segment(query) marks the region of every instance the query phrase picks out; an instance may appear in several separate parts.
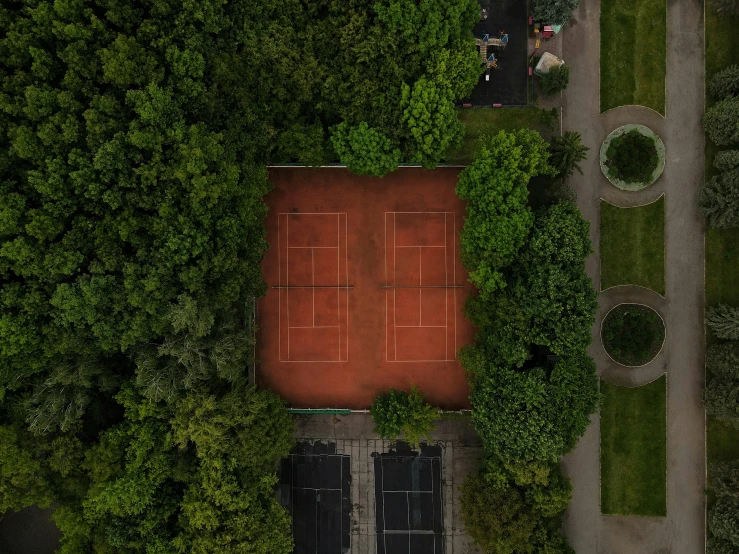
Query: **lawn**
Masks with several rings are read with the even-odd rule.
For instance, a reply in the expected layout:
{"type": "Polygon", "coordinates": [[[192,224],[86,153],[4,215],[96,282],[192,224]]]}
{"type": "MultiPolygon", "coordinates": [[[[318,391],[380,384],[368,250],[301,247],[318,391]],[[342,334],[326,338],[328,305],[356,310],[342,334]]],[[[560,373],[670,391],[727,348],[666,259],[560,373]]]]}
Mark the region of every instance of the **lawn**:
{"type": "Polygon", "coordinates": [[[616,207],[601,200],[601,235],[600,244],[601,266],[601,290],[618,285],[637,285],[646,287],[664,296],[665,292],[664,275],[664,196],[658,200],[645,206],[630,208],[616,207]]]}
{"type": "MultiPolygon", "coordinates": [[[[739,229],[717,230],[708,229],[706,236],[706,305],[711,306],[721,302],[739,306],[739,229]]],[[[718,14],[707,5],[705,22],[706,52],[706,79],[707,83],[715,73],[736,62],[736,53],[739,49],[739,33],[735,32],[739,22],[739,16],[718,14]]],[[[707,424],[707,459],[709,465],[720,461],[739,460],[739,431],[730,426],[725,425],[709,417],[707,424]]],[[[719,149],[706,137],[706,178],[716,174],[711,162],[719,149]]],[[[713,104],[713,99],[706,97],[707,106],[713,104]]],[[[714,340],[707,334],[709,341],[714,340]]]]}
{"type": "Polygon", "coordinates": [[[600,107],[602,112],[618,106],[636,104],[651,108],[664,115],[665,111],[666,39],[666,0],[602,0],[600,24],[601,36],[600,67],[600,107]]]}
{"type": "Polygon", "coordinates": [[[603,396],[601,407],[601,510],[603,514],[666,516],[666,378],[663,376],[650,384],[635,388],[618,387],[601,380],[601,392],[603,396]]]}
{"type": "Polygon", "coordinates": [[[525,107],[523,108],[461,108],[457,110],[458,115],[465,128],[462,147],[448,152],[445,156],[446,163],[467,165],[473,161],[478,149],[478,139],[483,136],[493,135],[502,130],[509,131],[524,128],[532,129],[537,131],[548,140],[555,130],[559,128],[559,115],[534,107],[525,107]]]}

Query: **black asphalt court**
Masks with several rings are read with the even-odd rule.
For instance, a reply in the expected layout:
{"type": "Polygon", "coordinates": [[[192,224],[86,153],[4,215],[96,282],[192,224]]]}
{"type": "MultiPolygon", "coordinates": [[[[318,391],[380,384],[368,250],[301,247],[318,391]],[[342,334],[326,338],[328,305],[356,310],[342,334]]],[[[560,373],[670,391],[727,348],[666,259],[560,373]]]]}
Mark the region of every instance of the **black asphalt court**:
{"type": "Polygon", "coordinates": [[[282,461],[281,474],[279,486],[280,503],[291,513],[293,535],[295,543],[294,554],[342,554],[348,552],[350,547],[350,523],[351,509],[350,488],[351,482],[350,455],[336,454],[335,443],[309,442],[299,442],[288,458],[282,461]]]}
{"type": "Polygon", "coordinates": [[[382,454],[374,453],[377,554],[444,554],[444,533],[442,515],[441,461],[441,447],[422,445],[420,451],[411,450],[406,443],[398,443],[396,449],[382,454]]]}

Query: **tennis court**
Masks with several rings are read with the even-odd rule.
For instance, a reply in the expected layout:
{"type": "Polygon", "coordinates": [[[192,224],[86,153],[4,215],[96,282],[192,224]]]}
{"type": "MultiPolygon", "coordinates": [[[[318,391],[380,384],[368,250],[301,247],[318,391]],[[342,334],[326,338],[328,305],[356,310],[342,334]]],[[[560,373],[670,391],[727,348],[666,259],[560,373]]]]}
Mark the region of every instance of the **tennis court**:
{"type": "Polygon", "coordinates": [[[377,554],[442,554],[444,550],[444,529],[442,517],[441,456],[441,448],[424,445],[420,453],[410,450],[384,453],[375,457],[375,492],[377,547],[377,554]]]}
{"type": "Polygon", "coordinates": [[[430,171],[414,168],[402,168],[381,179],[356,176],[342,168],[272,168],[269,175],[275,189],[265,198],[270,210],[265,224],[270,247],[262,264],[269,291],[258,303],[258,356],[257,383],[277,392],[293,406],[367,408],[378,393],[391,387],[405,389],[415,383],[433,404],[449,409],[469,407],[467,379],[456,356],[458,349],[473,340],[474,329],[462,314],[465,299],[472,289],[459,259],[458,237],[463,221],[464,205],[454,194],[459,168],[444,168],[430,171]]]}

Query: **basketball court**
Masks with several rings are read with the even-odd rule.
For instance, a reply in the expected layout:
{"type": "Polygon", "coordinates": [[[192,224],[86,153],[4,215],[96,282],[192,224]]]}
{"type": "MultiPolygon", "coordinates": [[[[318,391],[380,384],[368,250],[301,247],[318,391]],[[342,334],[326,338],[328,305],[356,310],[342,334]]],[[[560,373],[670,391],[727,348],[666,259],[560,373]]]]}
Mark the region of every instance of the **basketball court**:
{"type": "Polygon", "coordinates": [[[456,356],[459,348],[473,340],[474,330],[461,311],[471,288],[459,259],[458,240],[465,208],[454,192],[459,168],[429,170],[402,168],[383,178],[360,177],[340,168],[271,168],[270,179],[276,187],[266,198],[270,211],[265,225],[270,246],[262,265],[269,292],[258,303],[258,355],[257,384],[276,391],[294,407],[368,407],[378,393],[391,387],[406,389],[415,383],[432,403],[448,409],[469,407],[467,379],[456,356]]]}

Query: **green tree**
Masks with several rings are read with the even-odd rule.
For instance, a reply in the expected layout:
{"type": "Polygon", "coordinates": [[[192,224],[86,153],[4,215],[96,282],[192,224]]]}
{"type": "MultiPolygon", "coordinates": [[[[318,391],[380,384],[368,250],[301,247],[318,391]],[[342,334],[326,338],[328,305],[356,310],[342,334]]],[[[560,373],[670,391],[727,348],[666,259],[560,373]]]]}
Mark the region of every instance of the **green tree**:
{"type": "Polygon", "coordinates": [[[456,190],[458,196],[467,202],[465,221],[460,240],[462,261],[470,272],[470,278],[480,291],[480,295],[484,298],[503,285],[501,269],[512,262],[525,242],[533,222],[533,214],[527,205],[528,193],[527,184],[532,177],[539,174],[552,174],[553,170],[547,165],[548,155],[545,143],[537,133],[527,130],[521,130],[514,133],[501,132],[494,136],[483,140],[480,152],[473,163],[460,174],[456,190]]]}
{"type": "Polygon", "coordinates": [[[342,163],[346,165],[349,170],[360,175],[382,176],[397,168],[402,154],[399,149],[392,146],[388,138],[380,132],[368,127],[367,123],[363,122],[354,127],[350,127],[346,122],[343,122],[334,129],[331,135],[331,139],[334,149],[342,163]]]}
{"type": "Polygon", "coordinates": [[[483,550],[487,554],[510,554],[544,552],[555,554],[571,554],[572,550],[566,544],[561,531],[561,517],[571,497],[571,486],[568,479],[563,476],[558,464],[528,465],[523,472],[519,463],[516,474],[493,458],[487,458],[477,471],[468,475],[461,490],[461,502],[462,518],[467,532],[483,550]],[[528,478],[521,480],[519,476],[524,473],[528,478]]]}
{"type": "Polygon", "coordinates": [[[549,147],[550,155],[550,163],[560,177],[565,178],[571,176],[575,169],[582,175],[582,169],[578,163],[586,159],[589,147],[581,144],[581,137],[579,133],[572,131],[567,131],[561,136],[554,136],[549,147]]]}
{"type": "Polygon", "coordinates": [[[42,468],[42,458],[29,443],[27,433],[16,425],[0,425],[0,515],[11,509],[17,511],[32,505],[48,507],[54,498],[42,468]]]}
{"type": "Polygon", "coordinates": [[[105,431],[97,444],[88,451],[81,469],[90,484],[77,502],[68,502],[56,513],[55,520],[63,532],[61,552],[91,551],[231,553],[245,551],[264,553],[292,552],[289,516],[274,496],[277,463],[291,450],[294,425],[282,402],[272,393],[246,388],[236,388],[221,396],[202,388],[190,391],[173,410],[164,404],[154,404],[142,397],[133,386],[126,385],[117,397],[127,410],[124,422],[105,431]]]}
{"type": "Polygon", "coordinates": [[[715,168],[721,171],[725,171],[739,168],[739,150],[727,150],[725,151],[720,151],[715,155],[713,164],[715,168]]]}
{"type": "Polygon", "coordinates": [[[700,189],[698,203],[708,221],[709,225],[714,228],[733,228],[739,226],[739,169],[734,169],[713,177],[700,189]]]}
{"type": "Polygon", "coordinates": [[[392,389],[377,396],[370,410],[375,426],[375,431],[384,439],[395,439],[402,433],[406,441],[412,446],[417,447],[423,438],[428,442],[432,442],[430,435],[434,428],[435,421],[440,417],[440,410],[430,405],[424,401],[424,397],[416,387],[412,385],[410,393],[392,389]]]}
{"type": "Polygon", "coordinates": [[[545,95],[550,96],[560,93],[567,88],[569,80],[569,66],[563,64],[562,66],[554,67],[549,70],[549,72],[541,77],[541,85],[542,91],[545,95]]]}
{"type": "Polygon", "coordinates": [[[460,146],[463,133],[463,127],[457,116],[454,106],[454,94],[451,85],[443,79],[429,79],[423,76],[411,87],[407,85],[403,86],[401,105],[404,109],[403,114],[404,121],[414,142],[415,155],[412,161],[417,161],[425,168],[430,169],[435,167],[449,148],[460,146]]]}
{"type": "Polygon", "coordinates": [[[739,94],[739,65],[732,65],[715,74],[711,79],[708,86],[710,95],[716,99],[722,99],[739,94]]]}
{"type": "Polygon", "coordinates": [[[724,99],[707,109],[704,118],[704,129],[714,143],[720,146],[727,145],[739,141],[739,97],[732,96],[724,99]]]}
{"type": "Polygon", "coordinates": [[[580,0],[534,0],[533,16],[535,20],[543,22],[547,24],[564,25],[570,20],[572,12],[579,6],[580,0]]]}
{"type": "Polygon", "coordinates": [[[713,345],[707,350],[706,365],[709,375],[708,382],[704,391],[704,402],[708,413],[739,429],[739,343],[730,342],[721,344],[713,345]]]}
{"type": "Polygon", "coordinates": [[[574,358],[563,358],[552,367],[538,367],[522,370],[514,370],[490,366],[481,374],[477,374],[473,381],[471,400],[473,407],[472,421],[482,439],[487,451],[506,462],[553,461],[572,449],[589,424],[589,417],[596,409],[598,402],[598,383],[593,362],[585,354],[574,358]]]}
{"type": "Polygon", "coordinates": [[[728,340],[735,340],[739,339],[739,309],[725,304],[720,304],[708,309],[706,315],[706,323],[717,338],[728,340]]]}

